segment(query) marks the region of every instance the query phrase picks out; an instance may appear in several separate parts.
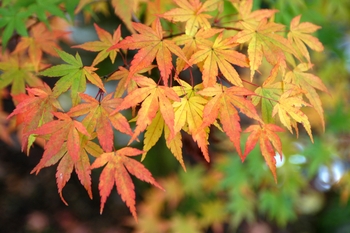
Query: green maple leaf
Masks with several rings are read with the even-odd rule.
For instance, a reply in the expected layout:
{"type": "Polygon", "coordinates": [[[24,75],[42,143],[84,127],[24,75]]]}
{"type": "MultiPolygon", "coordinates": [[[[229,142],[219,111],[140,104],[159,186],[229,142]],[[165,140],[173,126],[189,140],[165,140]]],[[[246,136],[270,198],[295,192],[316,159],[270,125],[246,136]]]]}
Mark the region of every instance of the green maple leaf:
{"type": "Polygon", "coordinates": [[[23,8],[17,4],[18,5],[12,6],[7,7],[9,8],[0,8],[0,29],[4,28],[3,32],[2,33],[2,48],[5,49],[9,40],[15,31],[20,35],[23,36],[28,36],[28,33],[24,22],[26,22],[28,17],[32,15],[32,12],[23,8]]]}

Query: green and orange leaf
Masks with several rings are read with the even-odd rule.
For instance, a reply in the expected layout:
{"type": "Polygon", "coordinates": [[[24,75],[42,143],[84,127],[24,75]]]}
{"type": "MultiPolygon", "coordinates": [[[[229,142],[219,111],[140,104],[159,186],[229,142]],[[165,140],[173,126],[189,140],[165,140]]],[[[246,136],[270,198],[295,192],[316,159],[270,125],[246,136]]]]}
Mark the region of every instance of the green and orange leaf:
{"type": "Polygon", "coordinates": [[[115,184],[118,192],[122,199],[126,204],[130,210],[130,211],[137,221],[137,217],[135,203],[135,196],[134,185],[131,178],[129,174],[130,173],[135,176],[139,179],[143,181],[147,182],[163,190],[164,190],[155,180],[152,176],[150,172],[145,168],[143,164],[129,157],[139,155],[143,153],[143,151],[133,148],[129,147],[125,147],[121,149],[113,152],[105,153],[101,154],[92,164],[90,168],[93,169],[101,167],[106,164],[100,176],[99,188],[101,199],[101,205],[100,212],[102,213],[105,204],[108,196],[109,196],[114,185],[115,184]]]}
{"type": "Polygon", "coordinates": [[[75,57],[63,51],[57,50],[57,52],[61,58],[63,60],[68,63],[54,66],[47,69],[38,74],[49,77],[61,77],[56,83],[53,89],[54,95],[58,96],[63,93],[70,89],[72,98],[73,106],[77,105],[80,101],[78,93],[80,92],[84,92],[86,88],[86,79],[99,88],[105,92],[106,92],[103,84],[101,78],[94,72],[98,69],[91,66],[84,66],[78,52],[75,57]]]}
{"type": "MultiPolygon", "coordinates": [[[[26,86],[35,87],[43,86],[43,81],[35,75],[36,71],[35,65],[32,62],[30,58],[23,53],[16,54],[14,53],[7,53],[7,52],[0,56],[0,89],[2,89],[10,85],[11,85],[11,94],[15,95],[26,92],[26,86]]],[[[45,67],[41,66],[40,69],[45,67]]]]}

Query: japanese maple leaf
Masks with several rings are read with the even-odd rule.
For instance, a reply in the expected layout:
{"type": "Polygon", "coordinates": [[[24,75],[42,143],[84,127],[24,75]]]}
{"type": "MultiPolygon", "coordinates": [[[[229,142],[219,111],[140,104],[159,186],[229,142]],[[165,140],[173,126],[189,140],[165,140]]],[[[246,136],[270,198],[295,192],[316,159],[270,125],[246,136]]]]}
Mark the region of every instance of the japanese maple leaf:
{"type": "MultiPolygon", "coordinates": [[[[199,46],[201,45],[203,46],[207,45],[208,47],[212,46],[212,42],[208,40],[207,39],[212,37],[217,34],[223,31],[223,29],[216,29],[212,28],[205,30],[201,28],[193,34],[188,35],[186,34],[178,36],[174,38],[174,42],[178,45],[184,45],[182,49],[187,59],[189,60],[193,54],[199,50],[199,46]]],[[[176,69],[180,71],[184,69],[187,65],[185,61],[181,58],[177,58],[176,65],[176,69]]]]}
{"type": "Polygon", "coordinates": [[[180,8],[176,8],[169,11],[160,16],[171,21],[180,22],[186,22],[185,31],[186,35],[191,35],[195,33],[198,29],[202,28],[207,29],[211,28],[210,22],[207,20],[213,17],[212,16],[203,12],[207,12],[212,11],[217,9],[219,0],[208,0],[203,3],[199,0],[190,0],[192,1],[184,0],[173,0],[180,8]]]}
{"type": "Polygon", "coordinates": [[[139,49],[131,62],[130,73],[129,75],[132,76],[136,72],[151,65],[154,59],[156,59],[158,67],[161,76],[165,85],[167,85],[169,77],[171,73],[172,66],[172,53],[176,55],[186,61],[187,60],[181,49],[172,41],[163,38],[163,30],[159,19],[157,18],[152,25],[152,28],[149,27],[140,23],[132,23],[135,30],[140,33],[129,36],[117,44],[112,46],[110,49],[115,49],[119,48],[126,49],[139,49]]]}
{"type": "Polygon", "coordinates": [[[295,53],[289,41],[289,40],[278,34],[280,32],[284,32],[286,26],[272,22],[268,22],[266,18],[261,20],[258,24],[254,24],[248,23],[244,21],[240,22],[243,30],[236,35],[236,39],[238,43],[248,43],[248,55],[250,63],[251,79],[252,79],[256,71],[261,64],[263,57],[265,57],[268,62],[273,65],[279,64],[282,69],[285,69],[286,65],[285,61],[286,59],[284,52],[290,53],[295,55],[295,53]]]}
{"type": "Polygon", "coordinates": [[[109,196],[114,185],[115,184],[118,192],[122,199],[126,204],[129,208],[134,218],[137,220],[137,217],[135,203],[135,196],[134,185],[131,178],[129,174],[130,173],[135,176],[139,179],[143,181],[147,182],[163,190],[164,190],[155,180],[152,176],[150,172],[145,168],[143,164],[129,157],[130,156],[136,156],[142,153],[142,151],[134,148],[126,147],[119,150],[113,152],[105,153],[101,154],[93,163],[90,168],[93,169],[101,167],[107,164],[104,168],[100,176],[99,188],[101,199],[101,205],[100,212],[102,213],[107,197],[109,196]]]}
{"type": "Polygon", "coordinates": [[[136,139],[139,134],[146,129],[146,128],[152,121],[156,114],[159,108],[166,125],[169,127],[171,137],[175,136],[174,135],[174,112],[171,101],[179,101],[179,97],[171,88],[164,86],[160,86],[155,83],[152,79],[145,77],[135,77],[134,80],[141,87],[129,93],[123,100],[121,104],[117,107],[115,111],[111,113],[112,115],[117,113],[121,110],[129,108],[137,105],[142,102],[141,108],[138,112],[135,131],[129,143],[136,139]]]}
{"type": "Polygon", "coordinates": [[[240,132],[241,134],[240,117],[237,108],[243,113],[247,116],[251,118],[256,120],[261,121],[252,102],[246,99],[244,96],[250,96],[256,94],[243,87],[238,87],[234,86],[229,88],[226,88],[221,85],[216,84],[216,85],[212,87],[208,87],[198,92],[201,96],[213,97],[209,101],[205,106],[203,112],[203,122],[201,128],[206,127],[214,123],[216,119],[220,119],[224,131],[228,136],[231,141],[234,145],[238,153],[243,160],[242,154],[240,146],[240,132]]]}
{"type": "Polygon", "coordinates": [[[141,160],[145,159],[147,152],[158,142],[160,138],[164,131],[164,139],[165,137],[167,147],[168,147],[174,156],[179,162],[183,168],[185,170],[186,170],[182,154],[182,137],[180,132],[177,132],[173,138],[171,138],[169,127],[166,125],[160,111],[159,112],[158,110],[156,115],[152,121],[147,127],[145,131],[144,137],[144,141],[143,152],[141,160]]]}
{"type": "Polygon", "coordinates": [[[301,15],[294,17],[290,24],[290,31],[288,34],[288,38],[289,40],[299,53],[306,58],[309,63],[310,63],[310,56],[307,48],[305,44],[311,49],[319,52],[323,51],[324,48],[321,42],[315,37],[310,35],[310,34],[315,32],[316,31],[321,28],[321,27],[308,22],[306,22],[300,23],[300,21],[301,15]]]}
{"type": "Polygon", "coordinates": [[[33,87],[43,86],[43,82],[34,74],[36,69],[30,60],[28,56],[23,53],[16,54],[12,53],[10,54],[6,52],[1,56],[0,65],[0,89],[6,87],[12,83],[11,90],[11,94],[16,95],[21,93],[25,93],[26,85],[33,87]]]}
{"type": "Polygon", "coordinates": [[[42,168],[51,166],[58,163],[57,169],[56,176],[58,191],[63,202],[68,205],[64,198],[63,199],[62,191],[64,187],[69,180],[72,173],[74,169],[81,183],[87,191],[90,198],[92,198],[91,183],[91,176],[90,161],[87,153],[95,157],[97,157],[104,152],[98,145],[93,142],[88,140],[87,137],[81,137],[81,146],[79,152],[79,158],[75,163],[72,159],[68,152],[67,147],[67,142],[63,142],[62,146],[57,151],[57,148],[51,146],[50,143],[47,143],[44,148],[44,153],[41,159],[35,168],[30,172],[38,174],[42,168]]]}
{"type": "Polygon", "coordinates": [[[144,76],[140,73],[144,73],[149,71],[155,67],[156,66],[150,65],[152,66],[147,67],[136,72],[131,76],[129,75],[131,71],[121,66],[120,65],[119,69],[110,76],[107,81],[118,80],[119,80],[118,84],[116,88],[114,96],[115,98],[122,97],[126,90],[128,94],[129,93],[134,90],[137,89],[137,85],[135,81],[134,82],[133,77],[139,77],[144,76]]]}
{"type": "Polygon", "coordinates": [[[53,89],[54,94],[57,96],[65,92],[70,88],[73,105],[74,106],[79,103],[79,99],[78,92],[84,92],[86,88],[86,79],[88,79],[91,83],[95,85],[105,92],[106,92],[100,77],[93,71],[98,69],[91,66],[84,66],[78,52],[75,57],[63,51],[57,50],[57,52],[62,59],[63,60],[68,63],[54,66],[47,69],[41,72],[40,71],[40,75],[51,77],[61,77],[56,83],[53,89]]]}
{"type": "Polygon", "coordinates": [[[87,114],[83,119],[82,123],[86,128],[88,133],[91,134],[95,131],[100,144],[104,151],[108,152],[112,151],[114,143],[114,135],[112,126],[116,129],[125,134],[132,135],[132,131],[126,118],[122,114],[118,113],[111,115],[109,114],[121,103],[121,99],[116,98],[112,98],[113,93],[111,93],[106,96],[100,101],[97,100],[88,95],[81,93],[80,96],[84,102],[70,109],[70,110],[67,114],[72,117],[81,116],[87,114]]]}
{"type": "Polygon", "coordinates": [[[200,62],[204,61],[202,76],[203,82],[204,87],[208,87],[213,86],[216,82],[216,77],[218,74],[218,68],[225,78],[231,83],[237,86],[243,86],[242,81],[239,76],[235,69],[233,68],[232,64],[238,65],[242,67],[248,67],[246,56],[232,49],[238,44],[231,38],[223,39],[223,34],[221,33],[216,39],[213,44],[201,45],[198,46],[199,50],[193,54],[190,60],[190,64],[196,64],[200,62]]]}
{"type": "Polygon", "coordinates": [[[115,14],[123,21],[130,32],[135,33],[135,31],[132,24],[132,14],[136,11],[136,7],[137,7],[140,0],[113,0],[111,1],[115,14]]]}
{"type": "Polygon", "coordinates": [[[52,150],[52,155],[61,150],[63,143],[66,142],[67,151],[71,157],[73,162],[79,161],[79,152],[81,149],[81,144],[82,136],[80,135],[90,136],[90,135],[84,125],[80,122],[72,119],[68,114],[60,112],[53,112],[54,116],[58,118],[57,120],[54,120],[47,123],[34,130],[27,133],[28,135],[33,134],[37,136],[43,136],[47,135],[50,136],[48,141],[46,147],[50,147],[50,150],[52,150]]]}
{"type": "Polygon", "coordinates": [[[317,89],[324,92],[328,92],[326,87],[318,76],[310,73],[305,73],[313,66],[308,63],[301,63],[291,71],[287,72],[284,81],[290,83],[295,84],[303,90],[305,91],[305,95],[308,99],[310,103],[315,109],[319,115],[324,129],[325,128],[325,124],[322,105],[320,98],[316,90],[317,89]]]}
{"type": "Polygon", "coordinates": [[[233,4],[238,10],[239,15],[242,20],[249,23],[256,24],[262,20],[268,18],[272,17],[277,11],[278,10],[270,9],[263,9],[252,11],[253,7],[253,0],[243,0],[245,1],[241,1],[238,3],[233,3],[233,4]]]}
{"type": "Polygon", "coordinates": [[[98,63],[102,62],[108,55],[112,63],[114,63],[118,50],[107,51],[111,46],[117,44],[119,41],[121,36],[121,32],[120,25],[117,29],[113,34],[113,36],[103,29],[99,27],[95,22],[94,26],[100,41],[87,42],[83,44],[74,46],[71,46],[75,48],[80,48],[86,50],[95,52],[99,52],[92,63],[92,66],[96,66],[98,63]]]}
{"type": "Polygon", "coordinates": [[[30,37],[22,37],[15,50],[14,49],[14,53],[18,53],[24,51],[28,49],[28,53],[32,63],[33,63],[36,71],[38,71],[40,67],[41,60],[44,52],[53,56],[58,56],[58,55],[55,49],[61,49],[58,45],[58,39],[69,33],[64,31],[58,30],[52,30],[48,29],[46,25],[43,22],[36,24],[31,28],[30,33],[30,37]]]}
{"type": "Polygon", "coordinates": [[[301,96],[297,95],[291,94],[291,91],[287,91],[281,95],[278,103],[274,106],[272,114],[275,115],[278,113],[279,118],[282,124],[287,127],[290,132],[293,133],[292,129],[293,123],[294,125],[293,121],[295,121],[301,123],[310,137],[311,141],[313,141],[313,139],[311,131],[311,126],[307,116],[299,109],[304,106],[309,106],[311,105],[302,100],[301,96]]]}
{"type": "Polygon", "coordinates": [[[282,155],[282,144],[280,139],[276,132],[283,132],[284,130],[278,126],[271,124],[265,124],[263,125],[252,125],[247,128],[244,132],[252,132],[248,137],[245,147],[245,151],[243,157],[244,159],[255,146],[258,140],[260,145],[260,150],[264,158],[274,177],[276,183],[277,183],[276,166],[276,159],[275,161],[276,151],[277,151],[281,158],[282,155]]]}
{"type": "Polygon", "coordinates": [[[90,162],[87,152],[94,156],[98,153],[102,153],[103,152],[98,145],[88,140],[90,136],[86,129],[81,122],[75,121],[65,113],[57,112],[52,112],[58,119],[49,122],[32,131],[28,132],[27,135],[36,135],[36,137],[42,137],[48,140],[44,147],[44,153],[39,163],[32,171],[32,173],[38,173],[42,168],[50,166],[60,161],[57,168],[56,176],[58,191],[63,202],[67,205],[67,202],[63,199],[62,191],[65,185],[68,182],[74,167],[80,181],[87,191],[91,199],[92,197],[91,187],[90,168],[89,170],[90,162]]]}
{"type": "Polygon", "coordinates": [[[255,89],[256,96],[252,96],[252,102],[256,107],[260,102],[261,104],[261,112],[262,118],[265,123],[274,123],[274,119],[272,116],[272,112],[273,108],[278,101],[281,95],[283,94],[284,90],[292,89],[292,85],[288,85],[288,84],[281,81],[277,82],[275,82],[276,77],[278,74],[279,69],[279,65],[277,64],[276,64],[271,71],[269,77],[264,81],[262,85],[255,89]]]}
{"type": "MultiPolygon", "coordinates": [[[[16,115],[17,124],[22,124],[24,133],[22,136],[22,141],[27,141],[26,137],[26,133],[32,131],[40,126],[53,120],[54,116],[52,112],[54,112],[58,110],[62,110],[60,105],[57,99],[52,94],[50,87],[45,84],[43,87],[31,88],[26,88],[28,93],[29,94],[21,94],[13,96],[18,104],[15,109],[8,117],[8,118],[12,117],[16,115]]],[[[34,141],[35,137],[31,136],[29,138],[29,144],[25,143],[22,143],[22,150],[27,150],[27,154],[29,154],[29,149],[34,141]]]]}
{"type": "Polygon", "coordinates": [[[188,83],[179,80],[180,86],[173,87],[173,88],[179,96],[185,95],[180,99],[180,102],[174,102],[173,104],[175,112],[175,117],[174,130],[176,135],[182,129],[192,136],[193,140],[197,143],[201,150],[203,154],[205,159],[209,162],[210,158],[209,157],[208,147],[209,127],[202,128],[204,107],[209,101],[196,93],[203,88],[203,84],[199,84],[194,87],[190,86],[188,83]]]}

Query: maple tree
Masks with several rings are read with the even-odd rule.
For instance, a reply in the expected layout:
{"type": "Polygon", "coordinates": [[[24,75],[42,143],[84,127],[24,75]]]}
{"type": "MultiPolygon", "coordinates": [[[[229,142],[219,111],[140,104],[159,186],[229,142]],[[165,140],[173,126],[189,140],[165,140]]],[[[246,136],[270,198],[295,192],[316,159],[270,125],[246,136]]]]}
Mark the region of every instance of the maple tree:
{"type": "MultiPolygon", "coordinates": [[[[38,173],[41,169],[58,163],[56,177],[59,194],[64,202],[62,191],[74,170],[91,199],[91,170],[105,165],[100,176],[99,188],[101,199],[101,213],[114,185],[136,220],[134,185],[129,173],[163,190],[144,165],[132,157],[140,155],[142,161],[164,133],[166,145],[185,170],[183,135],[188,134],[198,146],[205,160],[210,163],[210,131],[221,131],[228,137],[243,162],[258,141],[261,153],[277,182],[275,154],[283,155],[283,149],[278,132],[284,131],[282,125],[292,133],[299,134],[299,123],[313,141],[311,126],[305,107],[315,108],[325,128],[322,104],[317,91],[328,92],[318,75],[307,73],[313,66],[308,50],[323,51],[323,45],[311,34],[321,28],[311,23],[301,22],[301,15],[295,16],[288,26],[274,22],[275,10],[253,10],[253,0],[222,1],[218,0],[174,0],[171,9],[162,9],[159,1],[156,15],[149,10],[142,13],[141,0],[128,4],[123,1],[110,1],[116,13],[132,34],[122,38],[121,25],[116,25],[114,32],[110,33],[95,23],[94,28],[100,41],[92,41],[70,47],[97,53],[91,65],[85,65],[78,51],[74,55],[60,49],[59,42],[67,33],[64,28],[53,28],[53,18],[66,18],[65,11],[72,16],[101,2],[84,0],[78,1],[54,0],[44,7],[44,1],[37,0],[30,4],[23,1],[2,1],[0,12],[6,17],[0,18],[2,53],[0,57],[0,88],[10,87],[17,108],[7,117],[22,125],[21,148],[28,153],[36,139],[44,141],[44,153],[41,160],[32,172],[38,173]],[[115,63],[119,57],[125,64],[102,76],[99,65],[103,62],[115,63]],[[60,95],[70,92],[72,107],[65,111],[58,100],[60,95]],[[116,131],[131,137],[126,145],[116,145],[116,131]],[[154,19],[150,25],[134,20],[140,13],[154,19]],[[223,15],[224,4],[230,4],[238,13],[233,15],[223,15]],[[42,77],[59,78],[52,88],[42,81],[42,77]],[[95,97],[85,94],[88,83],[96,87],[95,97]],[[111,93],[107,93],[107,84],[119,79],[117,86],[111,93]],[[136,141],[144,142],[141,150],[129,146],[136,141]],[[53,64],[51,56],[59,57],[65,64],[53,64]],[[245,132],[250,134],[242,151],[242,136],[245,132]],[[243,117],[248,117],[250,122],[248,128],[240,122],[243,117]],[[267,64],[268,70],[262,67],[263,62],[267,64]],[[25,24],[18,23],[24,20],[29,23],[25,24]]],[[[109,3],[102,1],[106,8],[109,3]]]]}

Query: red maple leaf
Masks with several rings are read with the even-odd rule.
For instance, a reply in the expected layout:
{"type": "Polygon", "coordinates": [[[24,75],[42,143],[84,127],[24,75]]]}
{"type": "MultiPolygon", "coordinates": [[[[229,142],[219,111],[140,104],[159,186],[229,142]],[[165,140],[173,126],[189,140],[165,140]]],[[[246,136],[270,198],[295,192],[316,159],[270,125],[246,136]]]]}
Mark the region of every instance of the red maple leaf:
{"type": "Polygon", "coordinates": [[[187,61],[186,57],[180,48],[173,41],[163,38],[163,30],[159,19],[156,19],[152,25],[152,28],[140,23],[134,23],[132,24],[135,30],[141,34],[134,34],[125,38],[125,39],[113,46],[109,49],[115,49],[119,48],[126,49],[139,49],[139,50],[132,60],[130,70],[129,76],[131,76],[136,72],[151,65],[155,58],[156,59],[158,67],[161,76],[165,85],[167,84],[171,71],[173,67],[172,62],[172,53],[176,55],[186,61],[187,61]]]}
{"type": "Polygon", "coordinates": [[[262,126],[260,125],[252,125],[247,128],[244,132],[251,132],[248,138],[245,147],[245,151],[243,157],[244,159],[255,146],[259,139],[260,149],[262,154],[268,166],[273,174],[275,180],[277,183],[276,166],[276,162],[275,158],[276,154],[276,150],[279,154],[281,158],[282,154],[282,147],[281,140],[275,132],[283,132],[284,130],[278,126],[271,124],[266,124],[262,126]]]}
{"type": "Polygon", "coordinates": [[[73,162],[79,161],[79,152],[82,146],[81,143],[82,139],[82,135],[90,136],[84,125],[80,122],[72,119],[70,116],[65,113],[57,112],[53,112],[53,115],[59,119],[54,120],[47,123],[34,130],[27,133],[29,135],[34,134],[38,136],[43,135],[51,135],[45,147],[51,147],[54,153],[60,151],[65,141],[66,145],[69,155],[71,156],[73,162]]]}
{"type": "Polygon", "coordinates": [[[21,94],[13,96],[13,97],[18,104],[15,109],[8,117],[8,118],[12,117],[16,115],[17,124],[22,124],[24,133],[22,136],[22,150],[26,150],[30,148],[30,147],[34,141],[34,137],[29,136],[29,140],[27,135],[25,133],[33,130],[44,124],[49,122],[53,120],[54,116],[52,112],[62,109],[58,101],[53,95],[50,87],[45,84],[43,87],[30,88],[26,88],[28,94],[21,94]],[[26,143],[29,141],[29,144],[26,143]]]}
{"type": "Polygon", "coordinates": [[[108,152],[112,151],[114,143],[114,136],[112,126],[121,132],[132,136],[132,131],[126,118],[122,114],[118,113],[111,115],[109,114],[123,101],[118,98],[112,98],[113,93],[109,94],[99,101],[92,97],[88,95],[81,93],[80,96],[85,102],[78,105],[70,109],[68,113],[71,117],[81,116],[87,114],[82,122],[82,123],[86,128],[88,133],[96,132],[100,144],[104,151],[108,152]]]}
{"type": "Polygon", "coordinates": [[[237,108],[243,113],[249,117],[256,120],[261,121],[261,120],[252,102],[246,99],[245,96],[255,95],[256,94],[243,87],[238,87],[234,86],[229,88],[226,88],[218,84],[212,87],[207,87],[197,93],[203,96],[213,97],[205,106],[203,112],[203,122],[200,128],[201,129],[210,125],[214,123],[216,119],[220,119],[224,131],[228,136],[231,141],[234,145],[239,155],[243,158],[240,146],[240,137],[241,129],[240,122],[240,117],[238,113],[237,108]]]}
{"type": "Polygon", "coordinates": [[[93,163],[90,168],[93,169],[101,167],[107,164],[104,168],[100,176],[99,188],[101,199],[101,203],[100,212],[102,213],[106,201],[108,196],[109,196],[114,185],[115,184],[118,192],[123,200],[129,208],[134,218],[137,220],[137,217],[135,203],[135,198],[134,185],[131,178],[129,174],[130,173],[135,176],[139,179],[143,181],[147,182],[163,190],[164,190],[155,180],[152,176],[150,172],[145,168],[143,164],[139,162],[134,159],[129,158],[129,156],[136,156],[143,153],[143,151],[133,148],[129,147],[125,147],[121,149],[113,152],[105,153],[101,154],[93,163]]]}
{"type": "Polygon", "coordinates": [[[62,192],[63,188],[68,181],[74,168],[80,181],[87,191],[91,199],[92,197],[90,172],[89,168],[90,164],[88,153],[96,157],[101,153],[103,153],[102,149],[96,144],[89,140],[90,136],[82,123],[74,120],[70,116],[65,113],[57,112],[53,112],[54,116],[58,118],[58,119],[49,122],[34,130],[27,133],[29,135],[36,135],[36,137],[42,137],[48,140],[44,147],[44,153],[40,161],[31,173],[38,173],[42,168],[50,166],[60,161],[57,168],[56,177],[58,190],[61,198],[64,203],[67,204],[63,197],[62,192]]]}

